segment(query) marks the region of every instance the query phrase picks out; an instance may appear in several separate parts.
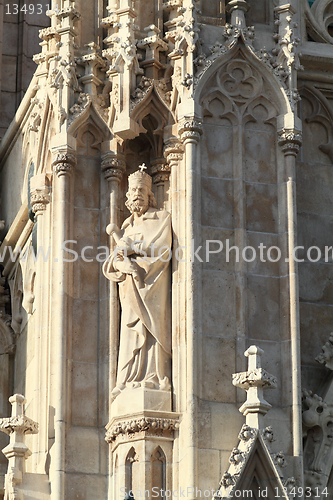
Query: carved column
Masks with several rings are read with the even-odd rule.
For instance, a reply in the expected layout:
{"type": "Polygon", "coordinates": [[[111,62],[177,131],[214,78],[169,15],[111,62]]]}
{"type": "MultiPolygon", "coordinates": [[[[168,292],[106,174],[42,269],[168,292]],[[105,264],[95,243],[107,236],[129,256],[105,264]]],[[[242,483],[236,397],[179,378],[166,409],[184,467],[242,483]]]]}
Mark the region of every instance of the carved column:
{"type": "Polygon", "coordinates": [[[9,418],[4,418],[0,419],[0,431],[10,435],[10,443],[2,451],[9,461],[7,473],[5,477],[5,498],[10,499],[23,498],[23,494],[20,490],[20,484],[22,483],[25,470],[25,460],[32,454],[24,442],[24,436],[27,434],[38,434],[38,424],[23,414],[23,406],[26,401],[25,397],[19,394],[9,397],[9,401],[12,405],[12,416],[9,418]]]}
{"type": "MultiPolygon", "coordinates": [[[[124,159],[112,151],[108,151],[102,155],[102,163],[101,168],[105,179],[108,183],[108,190],[110,194],[110,224],[115,224],[119,226],[120,222],[119,191],[119,187],[122,176],[126,168],[124,159]]],[[[109,345],[110,353],[109,376],[109,394],[113,390],[116,384],[116,379],[119,329],[119,311],[117,289],[117,283],[110,281],[110,285],[109,322],[109,345]]],[[[112,252],[114,248],[114,238],[110,235],[110,251],[112,252]]]]}
{"type": "Polygon", "coordinates": [[[202,123],[194,117],[183,121],[180,125],[178,132],[185,149],[186,201],[186,299],[187,367],[187,400],[186,409],[188,421],[189,450],[187,475],[187,483],[195,492],[198,465],[197,456],[197,409],[198,389],[197,385],[198,363],[198,337],[201,331],[197,319],[201,317],[199,298],[201,294],[201,269],[196,263],[191,261],[191,251],[192,245],[196,248],[201,238],[200,218],[201,208],[198,202],[200,198],[199,189],[200,183],[197,171],[198,144],[202,133],[202,123]]]}
{"type": "Polygon", "coordinates": [[[37,219],[37,251],[38,259],[36,263],[36,275],[34,289],[35,300],[34,302],[37,313],[35,320],[35,351],[34,374],[35,382],[34,411],[33,416],[41,425],[40,432],[35,440],[36,448],[33,456],[34,468],[38,469],[40,463],[40,472],[43,473],[45,469],[45,462],[48,449],[47,420],[42,409],[46,407],[47,403],[45,391],[40,388],[45,387],[47,379],[47,362],[45,354],[47,351],[47,342],[44,335],[42,335],[42,330],[48,320],[45,312],[47,309],[47,290],[49,286],[47,277],[48,269],[48,252],[48,238],[46,237],[48,225],[48,217],[42,217],[46,210],[47,206],[50,202],[50,192],[49,179],[46,174],[39,174],[31,178],[30,183],[30,198],[32,209],[37,219]]]}
{"type": "Polygon", "coordinates": [[[301,371],[300,338],[299,299],[298,276],[298,266],[295,260],[294,250],[297,245],[297,223],[296,190],[295,160],[301,145],[302,139],[300,131],[293,129],[282,129],[279,133],[278,142],[280,147],[284,154],[285,158],[286,191],[287,203],[286,211],[288,238],[289,291],[290,311],[290,331],[291,353],[292,393],[293,444],[293,455],[299,458],[300,462],[299,467],[299,473],[302,479],[303,468],[302,461],[303,452],[302,439],[302,417],[301,394],[301,371]]]}
{"type": "Polygon", "coordinates": [[[172,218],[173,240],[172,281],[172,325],[179,325],[179,334],[177,328],[172,328],[173,362],[172,360],[173,373],[172,377],[175,397],[175,407],[177,411],[181,411],[185,410],[185,405],[182,405],[182,385],[179,375],[181,368],[181,349],[186,346],[185,331],[186,305],[184,299],[186,294],[185,283],[186,264],[180,260],[185,259],[184,249],[178,247],[185,247],[185,231],[182,222],[182,216],[185,212],[185,177],[183,169],[181,169],[181,162],[183,158],[183,145],[178,141],[176,137],[172,137],[166,143],[164,154],[170,169],[170,191],[169,200],[172,218]]]}
{"type": "Polygon", "coordinates": [[[170,174],[170,166],[166,163],[164,158],[159,158],[151,162],[151,173],[153,180],[153,182],[156,186],[156,196],[157,204],[158,208],[164,208],[166,200],[166,194],[168,189],[168,185],[170,174]]]}
{"type": "Polygon", "coordinates": [[[54,157],[52,162],[54,177],[53,209],[55,226],[53,231],[54,243],[53,247],[54,263],[53,285],[54,289],[52,324],[52,335],[51,339],[55,361],[53,365],[54,369],[51,375],[51,382],[54,386],[54,396],[55,418],[54,423],[55,435],[53,462],[54,487],[50,498],[60,500],[65,499],[65,442],[67,415],[67,341],[69,334],[68,307],[70,278],[69,274],[70,268],[64,260],[68,256],[63,253],[62,246],[69,238],[71,212],[70,207],[70,179],[72,171],[76,164],[76,158],[74,150],[68,146],[53,148],[54,157]]]}

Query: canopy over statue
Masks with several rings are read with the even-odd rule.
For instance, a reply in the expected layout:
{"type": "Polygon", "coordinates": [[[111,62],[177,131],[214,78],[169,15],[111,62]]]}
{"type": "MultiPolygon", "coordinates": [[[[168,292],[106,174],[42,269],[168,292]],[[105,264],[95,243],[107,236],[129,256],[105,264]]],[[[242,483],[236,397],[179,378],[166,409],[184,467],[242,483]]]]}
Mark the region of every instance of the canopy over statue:
{"type": "Polygon", "coordinates": [[[129,175],[129,187],[126,205],[132,215],[125,220],[120,231],[115,225],[108,226],[107,231],[112,234],[117,244],[116,250],[105,263],[103,267],[104,274],[108,279],[119,283],[119,293],[121,305],[121,325],[116,388],[111,392],[114,398],[126,387],[145,387],[153,389],[170,390],[171,354],[170,265],[172,239],[171,226],[171,215],[166,211],[156,209],[156,202],[151,189],[152,178],[143,171],[145,167],[143,164],[135,174],[129,175]]]}

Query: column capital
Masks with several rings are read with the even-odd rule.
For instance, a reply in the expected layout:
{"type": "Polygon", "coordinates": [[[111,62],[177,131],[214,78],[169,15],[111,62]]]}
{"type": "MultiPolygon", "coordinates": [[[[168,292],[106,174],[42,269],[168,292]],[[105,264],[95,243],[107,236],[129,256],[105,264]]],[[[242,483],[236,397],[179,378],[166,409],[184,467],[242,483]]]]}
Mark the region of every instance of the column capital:
{"type": "Polygon", "coordinates": [[[281,149],[285,155],[292,155],[296,157],[298,153],[302,143],[302,137],[301,132],[295,129],[286,129],[284,128],[278,132],[278,143],[281,149]]]}
{"type": "Polygon", "coordinates": [[[181,161],[183,157],[184,149],[183,145],[178,140],[174,139],[166,143],[164,150],[164,156],[166,159],[170,167],[170,171],[173,167],[178,166],[179,162],[180,161],[181,161]]]}
{"type": "Polygon", "coordinates": [[[102,157],[101,169],[104,174],[105,179],[108,181],[114,180],[120,182],[121,179],[126,169],[126,165],[125,161],[123,157],[111,151],[102,154],[101,159],[102,157]]]}
{"type": "Polygon", "coordinates": [[[198,143],[203,132],[202,123],[200,119],[194,118],[188,118],[179,123],[178,132],[180,139],[182,143],[193,142],[197,144],[198,143]]]}
{"type": "Polygon", "coordinates": [[[30,201],[32,209],[36,216],[41,215],[46,210],[46,206],[50,201],[50,191],[48,178],[45,174],[41,174],[35,176],[31,178],[30,183],[30,201]]]}
{"type": "Polygon", "coordinates": [[[63,175],[70,175],[77,162],[76,156],[74,151],[65,151],[57,150],[53,153],[54,155],[52,163],[54,173],[59,177],[63,175]]]}
{"type": "Polygon", "coordinates": [[[153,183],[159,185],[157,184],[162,184],[167,181],[169,180],[171,170],[170,165],[166,162],[165,158],[158,158],[151,162],[151,175],[153,179],[153,183]]]}

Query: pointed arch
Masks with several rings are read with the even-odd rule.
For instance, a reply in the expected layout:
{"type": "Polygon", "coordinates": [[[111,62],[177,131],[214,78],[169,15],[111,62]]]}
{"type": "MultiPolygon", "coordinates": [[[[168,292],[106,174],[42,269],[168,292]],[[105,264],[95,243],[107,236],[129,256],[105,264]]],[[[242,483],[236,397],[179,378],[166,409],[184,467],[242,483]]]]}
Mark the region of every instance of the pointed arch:
{"type": "MultiPolygon", "coordinates": [[[[262,78],[266,89],[270,89],[271,97],[274,101],[280,115],[288,113],[292,111],[290,103],[287,95],[281,84],[271,71],[249,48],[242,44],[236,44],[233,48],[217,57],[201,77],[194,91],[194,98],[199,105],[207,93],[207,90],[210,85],[211,90],[215,90],[215,86],[211,82],[222,69],[227,67],[229,64],[233,65],[235,60],[243,60],[253,72],[256,76],[262,78]]],[[[245,98],[244,94],[242,97],[245,98]]]]}
{"type": "Polygon", "coordinates": [[[324,95],[317,89],[308,84],[304,84],[300,90],[302,100],[299,105],[300,115],[303,125],[303,133],[304,137],[303,144],[303,152],[304,158],[309,158],[315,149],[318,163],[327,163],[327,155],[332,163],[333,161],[333,114],[330,105],[324,95]]]}
{"type": "MultiPolygon", "coordinates": [[[[154,489],[153,491],[165,492],[167,488],[166,485],[166,458],[165,454],[163,450],[160,446],[157,446],[153,452],[150,459],[151,463],[151,484],[154,489]]],[[[163,496],[159,496],[160,500],[163,500],[163,496]]]]}
{"type": "Polygon", "coordinates": [[[90,99],[87,104],[82,110],[81,112],[76,115],[71,123],[68,128],[68,133],[77,137],[78,131],[81,127],[85,126],[86,122],[90,120],[99,131],[104,140],[110,139],[112,135],[111,131],[106,123],[99,114],[96,110],[95,105],[90,99]]]}
{"type": "Polygon", "coordinates": [[[131,447],[126,457],[125,464],[125,483],[126,491],[128,492],[133,491],[134,486],[135,482],[135,472],[133,464],[138,461],[138,457],[134,447],[131,447]]]}
{"type": "Polygon", "coordinates": [[[171,124],[175,123],[174,118],[170,110],[165,103],[156,90],[154,84],[149,92],[145,96],[134,108],[131,114],[131,118],[139,124],[141,133],[147,132],[142,122],[145,117],[150,114],[157,120],[158,126],[154,133],[162,135],[164,127],[171,124]]]}

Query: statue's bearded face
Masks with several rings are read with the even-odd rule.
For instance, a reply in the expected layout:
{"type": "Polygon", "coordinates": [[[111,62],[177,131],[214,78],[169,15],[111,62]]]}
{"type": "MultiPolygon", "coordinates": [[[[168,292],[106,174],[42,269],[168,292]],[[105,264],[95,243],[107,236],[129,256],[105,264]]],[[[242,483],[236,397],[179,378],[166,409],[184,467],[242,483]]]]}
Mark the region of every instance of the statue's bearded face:
{"type": "Polygon", "coordinates": [[[129,209],[131,213],[136,213],[140,216],[146,212],[149,206],[149,190],[148,186],[139,181],[135,180],[132,181],[127,194],[128,201],[126,203],[127,208],[129,209]]]}

